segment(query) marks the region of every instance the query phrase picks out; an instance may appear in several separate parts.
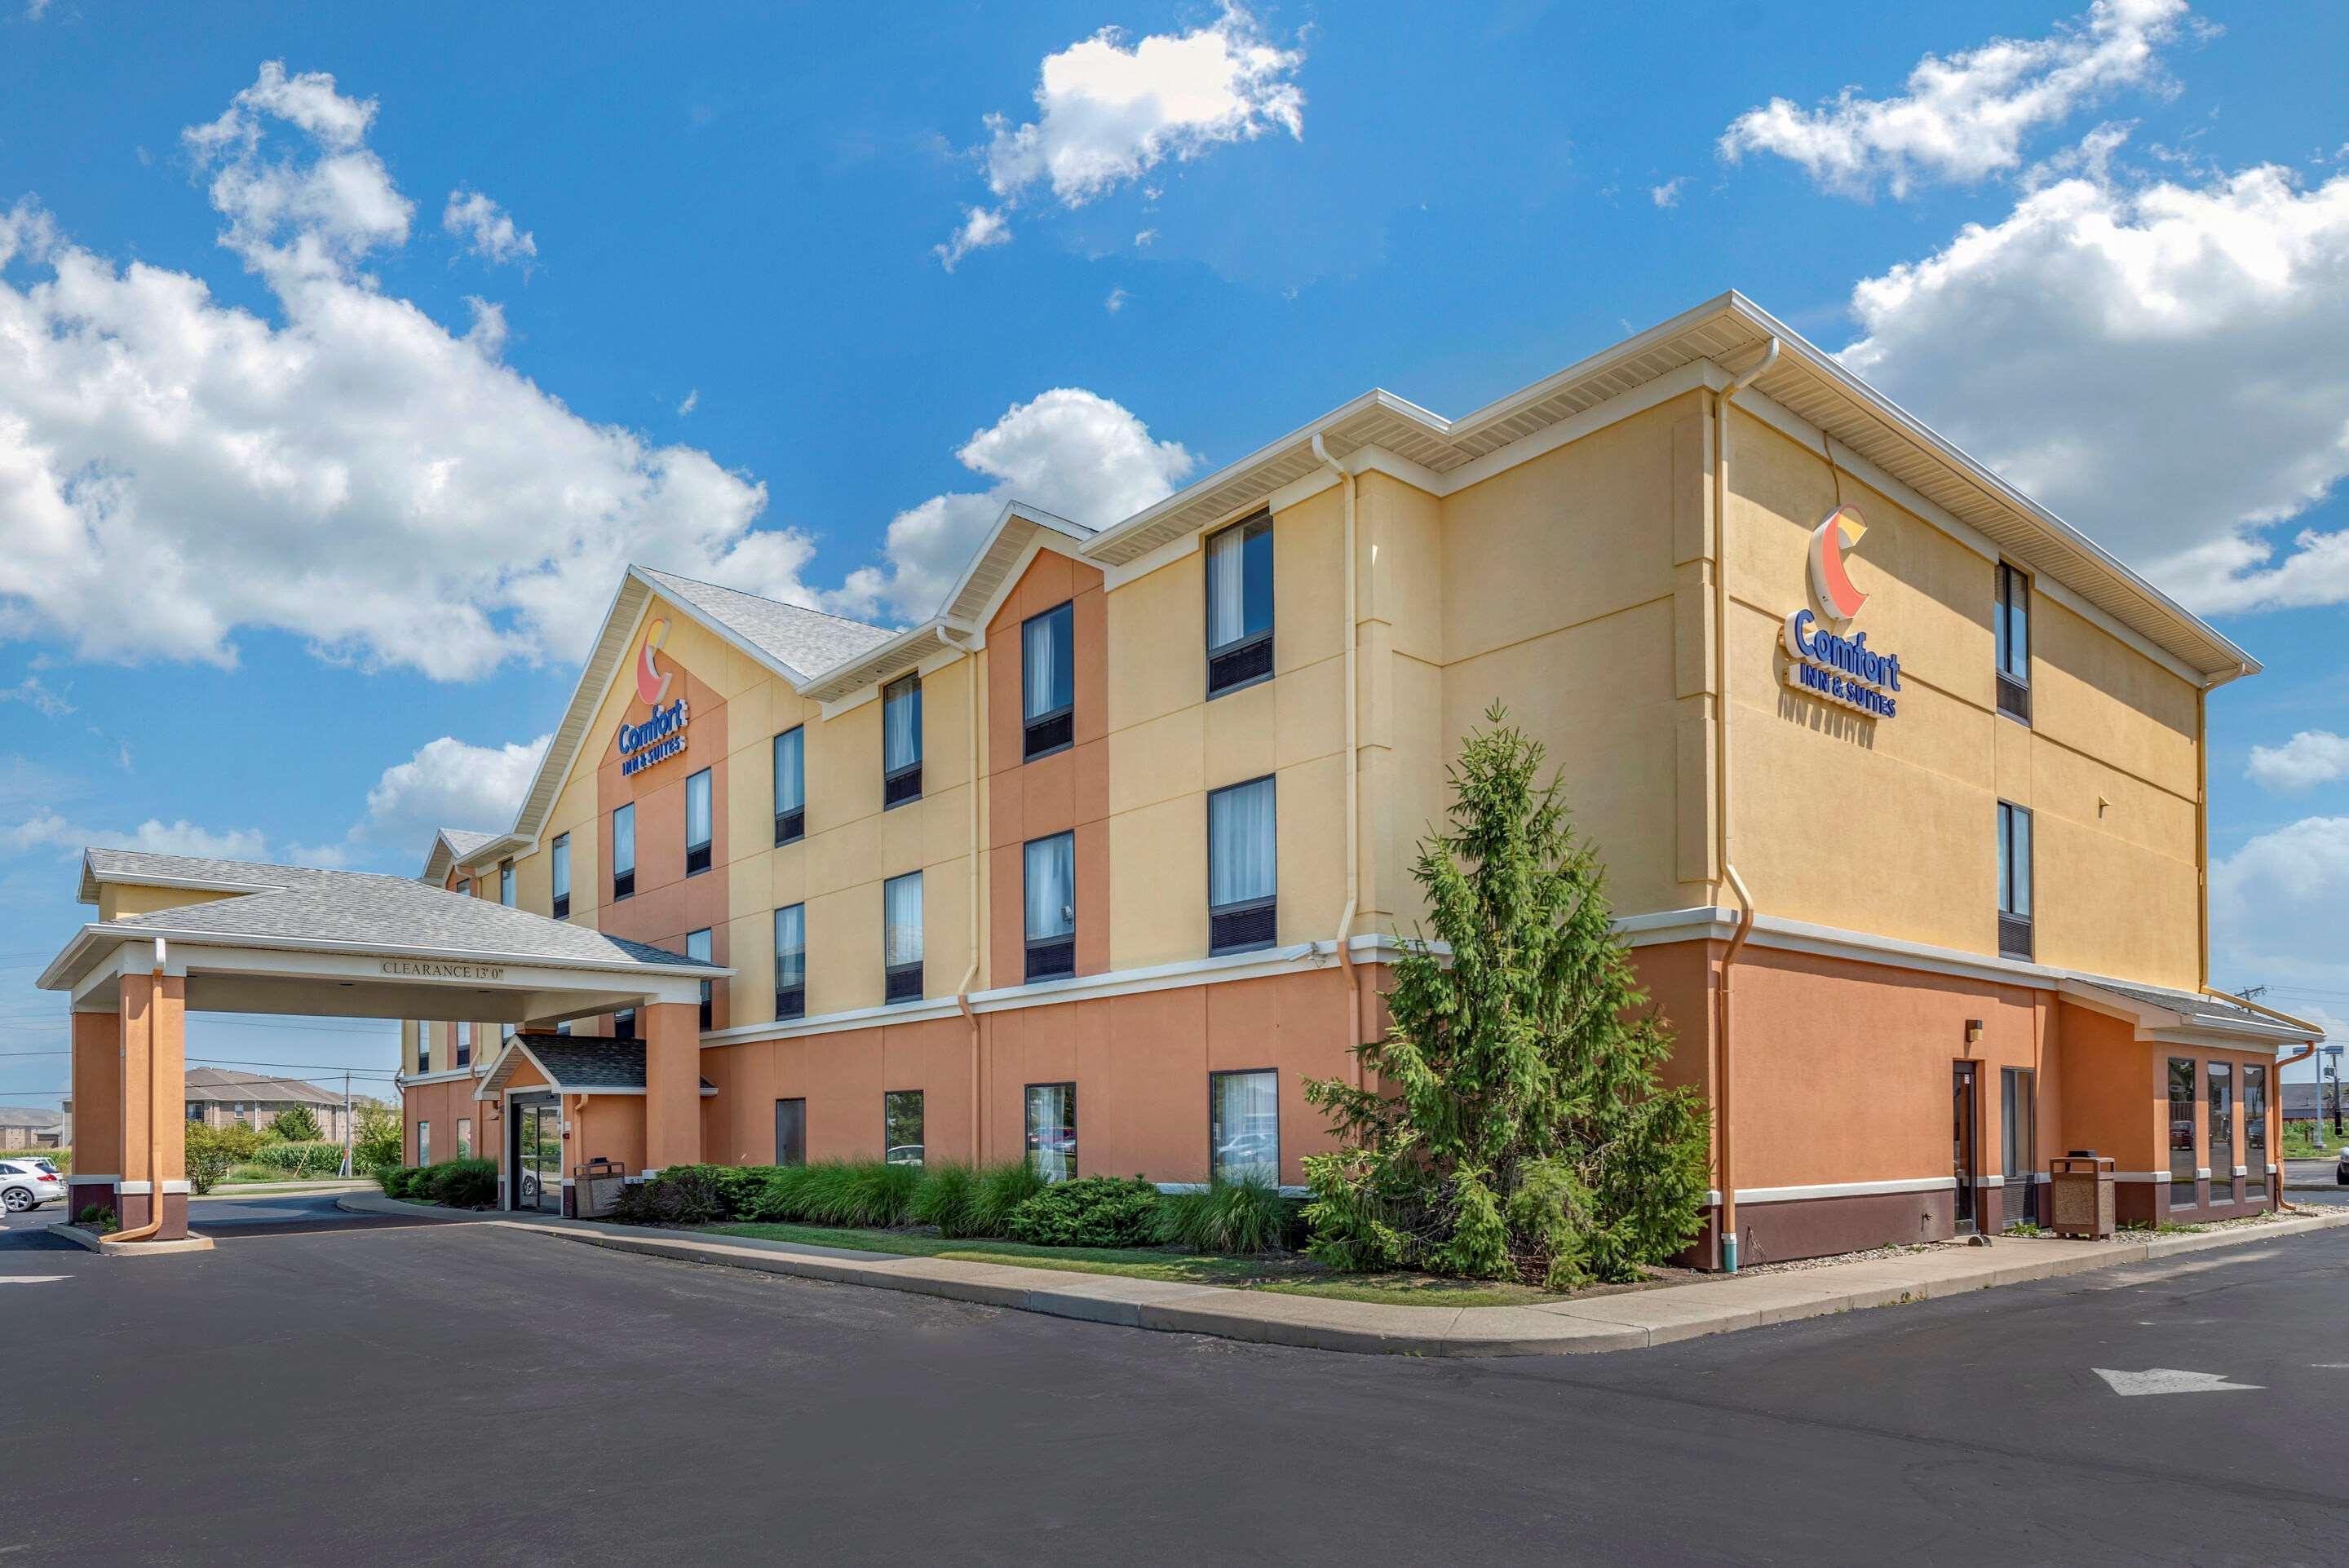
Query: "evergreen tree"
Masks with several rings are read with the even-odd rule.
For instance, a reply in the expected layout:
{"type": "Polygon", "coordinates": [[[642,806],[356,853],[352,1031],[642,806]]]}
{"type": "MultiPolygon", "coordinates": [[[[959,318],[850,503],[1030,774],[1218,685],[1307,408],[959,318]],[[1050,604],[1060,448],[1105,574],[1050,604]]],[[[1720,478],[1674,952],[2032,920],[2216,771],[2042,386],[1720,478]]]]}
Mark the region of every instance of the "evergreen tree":
{"type": "Polygon", "coordinates": [[[314,1113],[305,1106],[297,1103],[288,1106],[272,1118],[265,1130],[266,1134],[272,1140],[295,1142],[318,1140],[322,1136],[320,1125],[314,1113]]]}
{"type": "Polygon", "coordinates": [[[1692,1089],[1661,1089],[1657,1069],[1672,1050],[1669,1027],[1648,1006],[1614,926],[1601,865],[1587,842],[1574,837],[1557,781],[1536,786],[1545,754],[1495,704],[1451,770],[1450,828],[1423,841],[1413,871],[1429,903],[1428,929],[1396,963],[1388,1037],[1358,1047],[1368,1088],[1331,1079],[1308,1083],[1308,1099],[1329,1114],[1344,1147],[1307,1160],[1313,1255],[1348,1271],[1406,1267],[1470,1278],[1516,1278],[1553,1289],[1637,1277],[1640,1265],[1671,1257],[1697,1237],[1710,1165],[1706,1105],[1692,1089]]]}

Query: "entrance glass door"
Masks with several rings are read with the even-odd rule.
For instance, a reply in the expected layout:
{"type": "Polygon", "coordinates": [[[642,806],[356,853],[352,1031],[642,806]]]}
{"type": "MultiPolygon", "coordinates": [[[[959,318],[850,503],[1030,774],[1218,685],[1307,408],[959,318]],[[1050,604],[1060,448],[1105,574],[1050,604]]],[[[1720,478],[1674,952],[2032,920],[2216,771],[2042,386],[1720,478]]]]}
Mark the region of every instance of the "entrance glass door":
{"type": "Polygon", "coordinates": [[[1954,1063],[1952,1086],[1953,1170],[1956,1183],[1954,1212],[1956,1234],[1973,1234],[1978,1229],[1975,1177],[1978,1167],[1976,1064],[1970,1062],[1954,1063]]]}
{"type": "Polygon", "coordinates": [[[2007,1068],[2002,1070],[2002,1105],[2003,1192],[2004,1220],[2042,1223],[2039,1204],[2040,1188],[2036,1181],[2035,1108],[2035,1074],[2031,1069],[2007,1068]]]}
{"type": "Polygon", "coordinates": [[[514,1109],[513,1157],[516,1188],[513,1207],[522,1210],[560,1213],[562,1207],[562,1147],[559,1107],[551,1102],[520,1104],[514,1109]]]}

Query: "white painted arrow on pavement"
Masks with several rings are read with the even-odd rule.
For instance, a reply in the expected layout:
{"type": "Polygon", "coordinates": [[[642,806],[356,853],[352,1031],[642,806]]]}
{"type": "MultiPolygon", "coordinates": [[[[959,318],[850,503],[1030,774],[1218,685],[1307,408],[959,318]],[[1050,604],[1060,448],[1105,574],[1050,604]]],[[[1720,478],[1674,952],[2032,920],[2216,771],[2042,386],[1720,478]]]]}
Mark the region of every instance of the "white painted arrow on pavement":
{"type": "Polygon", "coordinates": [[[39,1283],[53,1283],[64,1280],[70,1276],[52,1275],[36,1275],[16,1276],[0,1275],[0,1284],[22,1283],[27,1284],[39,1283]]]}
{"type": "Polygon", "coordinates": [[[2135,1371],[2093,1368],[2117,1394],[2125,1397],[2224,1391],[2257,1391],[2264,1386],[2248,1385],[2231,1381],[2222,1375],[2177,1369],[2155,1368],[2135,1371]]]}

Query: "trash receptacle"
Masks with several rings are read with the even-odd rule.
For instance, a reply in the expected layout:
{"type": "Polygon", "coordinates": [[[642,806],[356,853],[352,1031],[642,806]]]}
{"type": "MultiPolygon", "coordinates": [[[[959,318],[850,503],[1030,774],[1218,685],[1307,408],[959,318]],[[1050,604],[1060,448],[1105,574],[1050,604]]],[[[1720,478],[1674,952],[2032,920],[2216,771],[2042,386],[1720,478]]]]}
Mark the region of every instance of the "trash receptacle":
{"type": "Polygon", "coordinates": [[[613,1212],[625,1181],[625,1172],[618,1163],[607,1159],[595,1159],[574,1170],[574,1195],[576,1218],[603,1218],[613,1212]]]}
{"type": "Polygon", "coordinates": [[[2052,1229],[2061,1236],[2089,1239],[2109,1239],[2116,1232],[2114,1159],[2089,1154],[2054,1158],[2050,1162],[2052,1229]]]}

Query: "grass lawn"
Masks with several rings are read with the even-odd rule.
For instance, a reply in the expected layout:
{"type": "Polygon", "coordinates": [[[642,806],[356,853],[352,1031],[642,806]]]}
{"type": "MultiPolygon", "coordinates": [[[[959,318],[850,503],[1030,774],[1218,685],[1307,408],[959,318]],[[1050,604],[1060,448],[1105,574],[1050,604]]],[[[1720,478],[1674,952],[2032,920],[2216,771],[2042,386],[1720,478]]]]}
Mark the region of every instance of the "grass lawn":
{"type": "Polygon", "coordinates": [[[1452,1280],[1412,1274],[1340,1274],[1293,1254],[1261,1257],[1189,1253],[1166,1248],[1047,1247],[999,1240],[948,1240],[917,1230],[837,1229],[791,1223],[739,1222],[704,1227],[713,1233],[788,1243],[1074,1272],[1084,1272],[1382,1304],[1456,1306],[1515,1305],[1559,1299],[1558,1295],[1515,1284],[1452,1280]]]}

